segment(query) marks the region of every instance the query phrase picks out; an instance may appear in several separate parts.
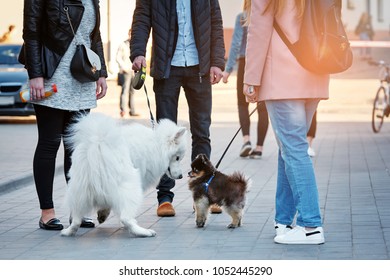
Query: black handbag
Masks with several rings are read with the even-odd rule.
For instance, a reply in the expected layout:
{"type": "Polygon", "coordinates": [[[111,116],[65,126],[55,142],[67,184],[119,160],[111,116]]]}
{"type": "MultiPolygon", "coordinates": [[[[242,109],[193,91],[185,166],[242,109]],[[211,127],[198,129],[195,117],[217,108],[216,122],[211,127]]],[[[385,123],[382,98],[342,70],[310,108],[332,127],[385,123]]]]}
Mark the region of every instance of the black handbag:
{"type": "MultiPolygon", "coordinates": [[[[78,45],[76,41],[76,50],[71,62],[70,66],[70,70],[73,77],[80,82],[83,83],[93,82],[98,80],[100,76],[101,64],[100,57],[94,52],[89,48],[83,44],[79,44],[78,45]]],[[[76,35],[70,19],[68,11],[68,7],[64,7],[67,17],[69,23],[75,38],[76,38],[76,35]]]]}
{"type": "Polygon", "coordinates": [[[92,82],[98,80],[100,76],[100,71],[101,67],[100,60],[96,53],[91,54],[87,52],[94,52],[82,44],[78,44],[76,47],[76,51],[72,59],[70,66],[71,73],[73,77],[77,80],[82,83],[92,82]],[[90,58],[95,54],[98,60],[95,58],[90,58]]]}

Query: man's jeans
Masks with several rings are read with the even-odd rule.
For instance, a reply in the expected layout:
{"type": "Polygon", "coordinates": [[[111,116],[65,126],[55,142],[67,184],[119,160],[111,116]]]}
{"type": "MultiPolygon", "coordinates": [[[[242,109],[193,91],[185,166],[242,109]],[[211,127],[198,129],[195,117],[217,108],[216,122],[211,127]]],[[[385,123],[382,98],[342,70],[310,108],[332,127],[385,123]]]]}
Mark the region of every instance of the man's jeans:
{"type": "Polygon", "coordinates": [[[295,100],[278,100],[266,101],[267,108],[279,148],[278,163],[278,170],[275,213],[275,222],[287,225],[291,225],[297,213],[297,225],[304,227],[317,227],[322,225],[321,216],[319,206],[318,191],[312,162],[307,152],[308,146],[306,135],[311,123],[312,118],[317,107],[319,99],[297,99],[295,100]]]}
{"type": "MultiPolygon", "coordinates": [[[[203,153],[210,157],[211,150],[210,137],[211,114],[212,104],[211,86],[208,74],[201,77],[199,75],[199,66],[183,67],[177,67],[171,66],[170,78],[160,80],[154,79],[154,88],[156,103],[156,116],[157,120],[165,118],[169,119],[177,123],[177,119],[179,98],[181,88],[183,88],[187,101],[189,112],[190,129],[192,136],[192,148],[191,159],[193,160],[198,154],[203,153]]],[[[158,190],[158,200],[160,204],[166,201],[172,202],[174,195],[171,190],[175,185],[175,181],[164,174],[157,188],[158,190]]]]}

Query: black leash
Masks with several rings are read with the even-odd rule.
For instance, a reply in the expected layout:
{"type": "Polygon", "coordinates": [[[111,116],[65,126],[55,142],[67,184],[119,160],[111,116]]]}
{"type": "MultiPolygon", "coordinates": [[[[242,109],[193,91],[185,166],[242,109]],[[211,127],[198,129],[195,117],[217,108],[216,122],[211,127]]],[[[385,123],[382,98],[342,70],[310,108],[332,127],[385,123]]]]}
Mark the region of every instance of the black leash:
{"type": "MultiPolygon", "coordinates": [[[[226,148],[224,152],[216,165],[215,167],[217,170],[219,166],[226,153],[230,147],[235,138],[242,128],[241,125],[240,127],[234,135],[230,142],[226,148]]],[[[258,104],[258,102],[256,106],[254,109],[249,115],[249,117],[257,110],[258,104]]]]}
{"type": "Polygon", "coordinates": [[[138,90],[142,88],[143,85],[145,93],[146,94],[147,102],[149,110],[151,123],[153,129],[155,126],[155,120],[152,113],[150,105],[150,101],[148,96],[147,89],[145,84],[146,74],[146,67],[142,66],[140,70],[136,72],[135,73],[131,86],[135,89],[138,90]]]}
{"type": "Polygon", "coordinates": [[[150,103],[147,91],[146,85],[145,84],[143,85],[147,99],[148,108],[149,108],[150,117],[152,128],[156,127],[155,126],[155,120],[152,113],[150,105],[150,103]]]}
{"type": "MultiPolygon", "coordinates": [[[[222,155],[215,167],[217,170],[219,166],[226,153],[230,147],[235,138],[242,128],[241,126],[240,126],[229,143],[222,155]]],[[[155,121],[151,110],[149,97],[148,96],[147,89],[145,84],[143,84],[144,90],[146,95],[148,107],[149,108],[150,118],[152,127],[153,129],[155,125],[155,121]]],[[[257,110],[258,104],[258,102],[253,110],[249,115],[249,117],[257,110]]]]}

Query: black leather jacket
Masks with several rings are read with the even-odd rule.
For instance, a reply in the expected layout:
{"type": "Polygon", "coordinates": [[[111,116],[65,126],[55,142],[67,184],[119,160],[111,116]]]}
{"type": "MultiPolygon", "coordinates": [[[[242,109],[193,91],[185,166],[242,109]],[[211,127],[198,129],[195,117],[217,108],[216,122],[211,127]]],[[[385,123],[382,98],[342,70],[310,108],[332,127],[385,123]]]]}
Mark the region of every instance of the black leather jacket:
{"type": "MultiPolygon", "coordinates": [[[[84,11],[84,7],[81,0],[38,0],[32,1],[24,0],[24,19],[23,34],[24,44],[19,57],[19,61],[23,64],[28,71],[29,79],[40,77],[51,78],[59,63],[68,48],[74,37],[65,12],[64,7],[68,7],[68,11],[74,28],[76,32],[80,24],[84,11]]],[[[100,73],[101,77],[107,77],[107,72],[105,62],[101,37],[99,28],[100,24],[99,0],[93,0],[96,13],[96,24],[93,31],[90,36],[91,38],[91,49],[97,53],[101,60],[102,68],[100,73]]]]}
{"type": "MultiPolygon", "coordinates": [[[[132,62],[138,56],[146,56],[146,48],[151,28],[152,34],[153,39],[151,63],[151,76],[157,79],[164,79],[169,77],[171,61],[176,47],[178,28],[176,8],[176,0],[137,0],[133,18],[132,31],[130,44],[131,52],[130,58],[132,62]]],[[[225,52],[221,11],[218,0],[191,0],[192,21],[195,39],[199,57],[199,75],[202,76],[208,74],[211,66],[215,66],[223,70],[225,65],[225,52]]]]}

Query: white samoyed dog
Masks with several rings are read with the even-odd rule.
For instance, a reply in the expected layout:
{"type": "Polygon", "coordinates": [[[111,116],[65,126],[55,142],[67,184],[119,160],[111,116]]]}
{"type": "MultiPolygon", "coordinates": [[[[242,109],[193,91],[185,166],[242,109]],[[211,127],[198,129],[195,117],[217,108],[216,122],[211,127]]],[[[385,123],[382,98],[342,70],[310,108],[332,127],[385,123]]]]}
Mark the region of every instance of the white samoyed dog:
{"type": "Polygon", "coordinates": [[[186,128],[177,126],[174,122],[166,119],[160,120],[154,129],[138,124],[122,125],[112,118],[102,114],[92,113],[81,118],[70,128],[67,140],[73,149],[72,158],[72,165],[68,174],[70,178],[67,191],[66,200],[71,212],[72,221],[69,227],[62,230],[61,235],[66,236],[71,236],[75,235],[80,226],[83,217],[90,214],[92,210],[97,210],[99,223],[104,222],[112,210],[118,217],[130,234],[140,237],[151,237],[156,235],[155,231],[141,227],[137,223],[135,218],[143,200],[143,193],[148,187],[156,186],[159,180],[164,173],[172,179],[179,179],[183,177],[180,163],[184,156],[186,149],[186,128]]]}

